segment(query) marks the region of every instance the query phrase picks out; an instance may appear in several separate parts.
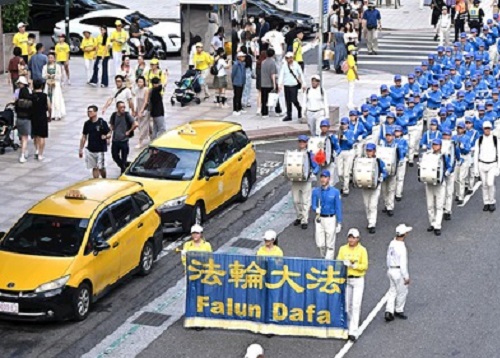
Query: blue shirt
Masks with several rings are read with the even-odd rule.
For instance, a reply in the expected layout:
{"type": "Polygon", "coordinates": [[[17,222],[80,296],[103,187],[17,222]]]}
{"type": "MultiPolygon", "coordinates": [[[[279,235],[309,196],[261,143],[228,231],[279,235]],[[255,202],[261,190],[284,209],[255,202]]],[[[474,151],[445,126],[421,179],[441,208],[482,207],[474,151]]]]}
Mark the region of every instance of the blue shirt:
{"type": "Polygon", "coordinates": [[[379,96],[378,101],[379,106],[381,109],[381,115],[386,115],[390,108],[391,104],[391,100],[390,96],[386,95],[382,96],[379,96]]]}
{"type": "Polygon", "coordinates": [[[356,142],[356,138],[353,131],[349,129],[345,131],[344,131],[342,136],[339,139],[340,147],[341,151],[346,151],[351,150],[356,142]]]}
{"type": "Polygon", "coordinates": [[[43,80],[42,73],[43,67],[48,64],[48,58],[45,54],[41,54],[37,53],[38,54],[33,55],[29,61],[28,66],[29,70],[31,73],[31,77],[33,81],[36,80],[40,80],[44,83],[46,82],[44,78],[43,80]]]}
{"type": "Polygon", "coordinates": [[[355,123],[354,124],[351,120],[349,123],[349,128],[353,133],[357,141],[358,140],[359,140],[360,135],[364,140],[368,134],[367,130],[364,126],[363,123],[358,120],[357,119],[355,123]]]}
{"type": "Polygon", "coordinates": [[[395,106],[400,105],[404,105],[404,102],[405,90],[403,86],[398,86],[394,85],[390,87],[391,106],[395,106]]]}
{"type": "Polygon", "coordinates": [[[423,134],[421,141],[420,140],[420,145],[421,147],[425,146],[426,148],[430,148],[432,144],[432,140],[438,138],[442,138],[442,133],[438,130],[434,131],[428,130],[423,134]]]}
{"type": "Polygon", "coordinates": [[[379,118],[382,110],[381,109],[379,106],[375,106],[370,104],[368,107],[369,113],[372,116],[376,118],[377,123],[378,123],[380,119],[379,118]]]}
{"type": "Polygon", "coordinates": [[[462,118],[464,116],[466,108],[466,103],[462,100],[455,100],[451,103],[454,105],[455,109],[455,113],[458,118],[462,118]]]}
{"type": "Polygon", "coordinates": [[[432,90],[423,96],[427,102],[427,107],[431,109],[436,109],[440,108],[442,100],[442,94],[440,90],[439,89],[437,90],[432,90]]]}
{"type": "Polygon", "coordinates": [[[320,215],[335,215],[337,220],[338,225],[342,223],[342,204],[340,195],[340,191],[334,187],[330,186],[325,189],[321,187],[317,187],[313,189],[312,196],[312,209],[315,213],[318,206],[320,209],[320,215]]]}
{"type": "Polygon", "coordinates": [[[366,117],[362,116],[361,116],[357,119],[362,123],[365,128],[367,132],[367,135],[371,135],[372,133],[372,129],[377,123],[378,125],[376,118],[368,114],[366,117]]]}
{"type": "Polygon", "coordinates": [[[381,16],[379,10],[377,9],[368,9],[363,12],[363,20],[366,20],[366,22],[368,29],[374,29],[378,27],[378,21],[381,20],[381,16]]]}
{"type": "Polygon", "coordinates": [[[470,144],[471,149],[473,149],[478,138],[479,138],[479,133],[474,129],[470,129],[472,130],[466,130],[467,137],[469,138],[470,144]]]}

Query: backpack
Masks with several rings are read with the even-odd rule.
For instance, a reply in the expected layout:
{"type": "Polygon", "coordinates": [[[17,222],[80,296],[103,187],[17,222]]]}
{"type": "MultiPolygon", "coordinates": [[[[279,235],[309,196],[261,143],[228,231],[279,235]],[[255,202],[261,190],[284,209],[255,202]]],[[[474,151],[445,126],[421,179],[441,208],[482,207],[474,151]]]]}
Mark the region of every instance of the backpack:
{"type": "Polygon", "coordinates": [[[349,70],[349,66],[347,60],[344,60],[341,64],[341,69],[343,73],[347,73],[349,70]]]}
{"type": "Polygon", "coordinates": [[[214,63],[210,68],[210,74],[214,76],[217,76],[219,72],[219,67],[218,69],[217,63],[214,63]]]}
{"type": "MultiPolygon", "coordinates": [[[[322,87],[320,85],[320,89],[322,98],[324,97],[324,91],[322,87]]],[[[308,94],[310,89],[312,88],[308,87],[306,90],[306,95],[308,94]]]]}
{"type": "MultiPolygon", "coordinates": [[[[116,113],[117,112],[113,112],[110,119],[110,124],[115,125],[116,113]]],[[[126,117],[125,117],[127,129],[128,132],[130,130],[132,126],[126,119],[126,117]]],[[[128,136],[128,138],[130,138],[134,137],[134,131],[132,131],[128,136]]],[[[126,113],[128,113],[127,111],[126,113]]]]}

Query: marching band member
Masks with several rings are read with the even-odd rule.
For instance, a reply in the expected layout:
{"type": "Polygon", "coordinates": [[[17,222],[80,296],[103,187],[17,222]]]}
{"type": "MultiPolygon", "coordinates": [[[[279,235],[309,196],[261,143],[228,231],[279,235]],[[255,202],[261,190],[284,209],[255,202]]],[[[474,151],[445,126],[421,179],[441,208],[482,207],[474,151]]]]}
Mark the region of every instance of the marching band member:
{"type": "Polygon", "coordinates": [[[361,107],[361,116],[358,117],[359,122],[364,126],[367,132],[366,137],[367,141],[371,138],[372,134],[372,130],[374,126],[379,124],[376,118],[370,114],[369,109],[369,105],[365,104],[364,103],[361,107]]]}
{"type": "Polygon", "coordinates": [[[450,125],[448,128],[452,130],[455,130],[457,118],[455,114],[455,108],[453,104],[452,103],[448,103],[446,106],[446,123],[449,123],[450,125]]]}
{"type": "Polygon", "coordinates": [[[407,136],[408,134],[408,127],[409,119],[404,113],[405,109],[404,105],[398,105],[396,108],[396,115],[395,124],[401,126],[403,130],[404,135],[407,136]]]}
{"type": "Polygon", "coordinates": [[[378,105],[381,109],[381,113],[379,113],[383,116],[387,114],[390,110],[391,104],[391,98],[389,95],[389,91],[387,85],[383,84],[380,88],[380,92],[381,94],[378,98],[378,105]]]}
{"type": "Polygon", "coordinates": [[[404,183],[406,170],[406,158],[408,150],[408,142],[403,138],[403,134],[401,126],[396,125],[394,129],[395,136],[394,140],[397,146],[398,150],[398,167],[396,173],[396,186],[395,201],[401,201],[403,196],[404,183]]]}
{"type": "Polygon", "coordinates": [[[465,83],[465,88],[466,90],[464,94],[464,100],[466,104],[466,111],[465,115],[468,116],[474,115],[473,114],[476,97],[476,93],[473,88],[472,83],[473,82],[467,81],[465,83]]]}
{"type": "Polygon", "coordinates": [[[396,107],[399,105],[404,105],[404,102],[405,90],[401,83],[402,81],[401,75],[397,74],[394,78],[394,84],[390,87],[391,107],[396,107]]]}
{"type": "Polygon", "coordinates": [[[471,153],[470,151],[471,157],[471,164],[467,181],[465,194],[468,195],[473,193],[473,189],[475,185],[476,177],[474,169],[475,153],[475,145],[480,135],[478,131],[473,128],[474,119],[471,117],[466,117],[465,123],[466,127],[466,135],[468,136],[470,143],[471,153]]]}
{"type": "Polygon", "coordinates": [[[424,91],[427,90],[428,86],[428,83],[427,78],[423,73],[422,67],[415,67],[414,72],[415,72],[416,82],[419,86],[420,87],[420,91],[424,91]]]}
{"type": "Polygon", "coordinates": [[[444,182],[445,188],[446,186],[445,193],[444,210],[443,217],[445,221],[451,220],[452,208],[453,201],[454,197],[455,185],[456,171],[457,163],[461,162],[460,150],[459,147],[452,138],[452,131],[448,128],[444,128],[442,131],[442,140],[448,140],[452,141],[453,145],[453,150],[455,150],[455,153],[445,153],[449,157],[451,169],[449,176],[445,177],[444,182]],[[452,160],[452,155],[454,156],[454,160],[452,160]]]}
{"type": "Polygon", "coordinates": [[[483,135],[483,123],[486,121],[485,116],[485,106],[482,104],[478,104],[477,107],[478,112],[476,117],[474,117],[474,129],[478,130],[479,135],[483,135]]]}
{"type": "Polygon", "coordinates": [[[500,146],[498,143],[498,137],[492,134],[492,123],[486,120],[483,125],[484,134],[480,136],[475,144],[474,169],[475,174],[480,176],[482,184],[483,202],[484,204],[483,211],[487,211],[494,212],[496,209],[496,201],[495,196],[496,192],[495,187],[495,178],[500,174],[500,146]]]}
{"type": "Polygon", "coordinates": [[[464,99],[465,97],[465,92],[461,90],[457,92],[457,98],[452,103],[454,107],[456,117],[459,119],[463,118],[465,115],[466,107],[467,105],[464,99]]]}
{"type": "Polygon", "coordinates": [[[407,75],[408,80],[408,84],[407,82],[403,87],[404,87],[404,92],[406,96],[411,95],[412,95],[416,92],[420,92],[420,88],[419,84],[415,81],[415,74],[411,73],[407,75]]]}
{"type": "Polygon", "coordinates": [[[443,107],[438,111],[439,117],[438,130],[441,131],[442,131],[443,128],[450,128],[454,125],[453,124],[450,119],[449,121],[447,118],[447,112],[445,107],[443,107]]]}
{"type": "Polygon", "coordinates": [[[347,239],[348,243],[339,248],[337,260],[342,261],[347,268],[347,280],[345,301],[346,303],[346,309],[349,319],[349,340],[353,341],[357,340],[359,323],[364,287],[364,277],[368,269],[368,256],[366,248],[359,243],[360,237],[359,229],[351,228],[348,232],[347,239]]]}
{"type": "MultiPolygon", "coordinates": [[[[387,214],[391,218],[394,214],[394,206],[396,186],[396,174],[392,175],[388,173],[386,178],[381,184],[381,189],[384,205],[385,206],[382,212],[387,214]]],[[[394,134],[393,127],[386,132],[386,137],[380,146],[391,148],[397,148],[397,145],[394,140],[394,134]]],[[[399,153],[397,153],[398,159],[399,161],[399,153]]]]}
{"type": "Polygon", "coordinates": [[[342,181],[342,189],[341,191],[344,196],[349,196],[349,185],[352,168],[355,155],[354,150],[354,145],[356,141],[355,135],[353,131],[348,128],[349,122],[347,117],[341,118],[341,124],[339,134],[340,153],[338,156],[337,166],[338,165],[339,176],[342,181]]]}
{"type": "Polygon", "coordinates": [[[283,253],[282,249],[277,246],[276,241],[277,235],[275,231],[273,230],[267,230],[264,234],[263,239],[264,241],[264,245],[259,248],[256,254],[258,256],[266,256],[283,257],[283,253]]]}
{"type": "Polygon", "coordinates": [[[493,124],[497,119],[498,115],[497,112],[494,111],[494,105],[492,100],[487,100],[486,103],[486,110],[484,116],[485,120],[489,121],[493,124]]]}
{"type": "MultiPolygon", "coordinates": [[[[442,182],[435,185],[425,183],[428,216],[430,225],[427,229],[428,233],[433,231],[436,236],[441,236],[441,228],[446,187],[443,180],[442,182]]],[[[445,165],[445,172],[444,176],[447,177],[451,174],[451,167],[450,158],[442,154],[441,151],[442,142],[441,138],[436,138],[432,140],[432,146],[431,150],[434,155],[443,156],[445,165]]]]}
{"type": "Polygon", "coordinates": [[[364,145],[364,139],[367,137],[368,133],[366,129],[362,123],[358,119],[358,110],[349,110],[349,129],[352,130],[356,139],[355,150],[355,156],[360,156],[362,153],[362,149],[364,145]]]}
{"type": "Polygon", "coordinates": [[[316,244],[320,252],[321,257],[328,260],[334,260],[336,234],[341,231],[342,219],[342,204],[339,190],[334,187],[329,185],[330,177],[330,172],[326,170],[322,170],[320,178],[320,182],[321,186],[313,189],[312,198],[312,210],[316,213],[315,228],[315,236],[316,244]]]}
{"type": "MultiPolygon", "coordinates": [[[[376,232],[377,212],[378,203],[381,189],[380,184],[387,178],[387,173],[385,167],[385,163],[381,160],[377,158],[378,168],[379,166],[379,172],[378,185],[373,189],[363,188],[362,191],[363,200],[367,217],[368,224],[367,228],[370,234],[374,234],[376,232]]],[[[372,143],[368,143],[366,146],[366,156],[369,158],[376,158],[376,144],[372,143]]]]}
{"type": "MultiPolygon", "coordinates": [[[[381,122],[381,118],[380,118],[382,110],[380,106],[378,104],[378,98],[376,94],[372,94],[370,97],[370,104],[368,104],[368,109],[371,116],[375,118],[377,124],[381,122]]],[[[385,112],[384,115],[385,117],[385,112]]]]}
{"type": "Polygon", "coordinates": [[[396,115],[392,112],[388,112],[387,114],[385,123],[382,124],[380,130],[380,134],[378,140],[377,140],[379,143],[384,141],[385,139],[385,135],[388,130],[393,128],[396,125],[395,121],[396,115]]]}
{"type": "Polygon", "coordinates": [[[203,227],[197,224],[196,224],[191,227],[191,240],[186,242],[183,246],[181,253],[181,259],[185,268],[186,266],[186,253],[189,251],[208,252],[212,252],[212,248],[210,243],[206,241],[203,236],[203,227]]]}
{"type": "MultiPolygon", "coordinates": [[[[301,226],[304,230],[308,228],[308,224],[310,205],[312,186],[312,176],[306,181],[292,181],[292,196],[295,209],[297,216],[296,220],[294,222],[294,226],[301,226]]],[[[305,135],[300,135],[298,138],[298,150],[302,152],[307,152],[307,145],[309,138],[305,135]]],[[[309,151],[308,153],[310,158],[311,170],[314,175],[318,174],[320,169],[319,165],[314,160],[313,153],[309,151]]]]}
{"type": "Polygon", "coordinates": [[[439,85],[437,81],[433,81],[429,84],[431,84],[431,89],[426,92],[421,99],[427,102],[427,107],[424,113],[424,121],[429,124],[429,119],[435,117],[438,111],[441,106],[442,98],[442,93],[440,89],[439,90],[439,85]]]}
{"type": "Polygon", "coordinates": [[[453,138],[460,151],[460,155],[461,161],[457,163],[457,172],[455,176],[455,190],[457,198],[457,204],[461,206],[464,202],[466,183],[469,174],[471,163],[471,157],[470,153],[471,149],[469,137],[465,133],[465,122],[459,122],[457,125],[457,135],[453,138]]]}
{"type": "Polygon", "coordinates": [[[433,139],[439,138],[439,140],[442,136],[441,132],[437,129],[439,124],[437,119],[433,117],[430,121],[430,129],[429,129],[424,133],[420,142],[420,147],[425,151],[429,149],[430,149],[431,145],[433,139]]]}
{"type": "Polygon", "coordinates": [[[319,137],[328,137],[331,143],[332,149],[332,156],[329,165],[321,166],[320,170],[329,170],[332,174],[330,181],[330,185],[335,186],[338,181],[338,168],[336,168],[335,158],[339,155],[341,150],[339,142],[339,139],[337,135],[333,133],[329,134],[328,131],[330,127],[330,123],[328,119],[323,119],[320,123],[320,130],[319,137]]]}

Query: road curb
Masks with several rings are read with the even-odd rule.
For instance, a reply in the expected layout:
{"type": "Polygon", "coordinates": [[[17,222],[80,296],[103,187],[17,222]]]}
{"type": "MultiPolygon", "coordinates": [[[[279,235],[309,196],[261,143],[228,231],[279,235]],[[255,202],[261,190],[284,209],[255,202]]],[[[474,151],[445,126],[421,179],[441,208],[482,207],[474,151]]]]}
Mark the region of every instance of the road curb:
{"type": "Polygon", "coordinates": [[[309,128],[294,128],[274,127],[270,127],[270,128],[251,130],[246,131],[246,133],[250,139],[254,141],[257,140],[262,140],[279,138],[292,137],[304,134],[310,134],[309,128]]]}

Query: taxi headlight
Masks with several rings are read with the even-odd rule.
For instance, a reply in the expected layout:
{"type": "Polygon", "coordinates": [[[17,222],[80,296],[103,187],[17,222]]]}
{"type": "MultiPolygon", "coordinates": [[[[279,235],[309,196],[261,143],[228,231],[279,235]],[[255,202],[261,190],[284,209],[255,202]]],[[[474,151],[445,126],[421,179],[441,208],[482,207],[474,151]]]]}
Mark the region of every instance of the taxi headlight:
{"type": "Polygon", "coordinates": [[[297,19],[296,22],[299,24],[304,24],[305,22],[305,21],[301,19],[297,19]]]}
{"type": "Polygon", "coordinates": [[[188,197],[187,195],[179,197],[167,201],[160,205],[157,210],[161,212],[181,207],[184,205],[188,197]]]}
{"type": "Polygon", "coordinates": [[[41,285],[35,289],[35,293],[41,293],[45,292],[59,289],[65,286],[68,281],[70,277],[70,275],[66,275],[66,276],[60,278],[41,285]]]}

